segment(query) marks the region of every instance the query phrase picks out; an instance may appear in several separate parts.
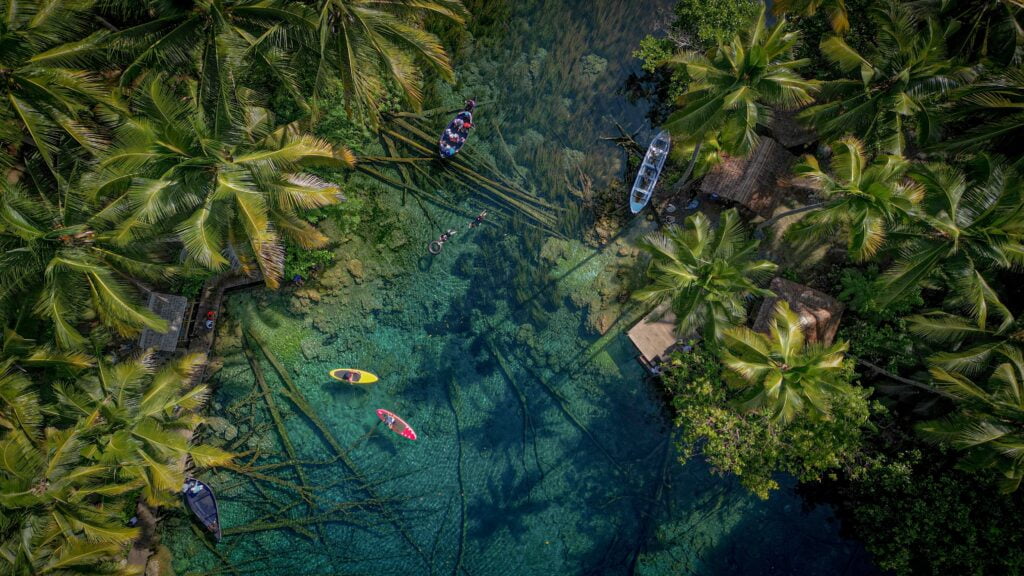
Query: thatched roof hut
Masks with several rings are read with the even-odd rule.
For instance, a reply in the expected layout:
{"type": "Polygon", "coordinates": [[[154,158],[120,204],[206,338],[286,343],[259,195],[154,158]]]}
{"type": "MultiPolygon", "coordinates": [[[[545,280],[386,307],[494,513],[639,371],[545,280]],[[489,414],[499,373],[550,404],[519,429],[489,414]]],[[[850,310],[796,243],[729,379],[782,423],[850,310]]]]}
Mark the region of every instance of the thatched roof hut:
{"type": "Polygon", "coordinates": [[[713,169],[704,179],[700,190],[706,194],[716,194],[721,197],[737,202],[764,218],[770,218],[779,201],[777,190],[780,178],[788,176],[790,167],[796,158],[776,141],[770,138],[762,138],[759,144],[748,157],[729,157],[713,169]]]}
{"type": "Polygon", "coordinates": [[[792,310],[798,314],[807,341],[813,343],[818,342],[827,346],[831,344],[837,332],[844,307],[839,301],[829,295],[804,285],[798,284],[780,277],[775,277],[769,287],[777,296],[764,299],[753,326],[753,330],[759,332],[768,332],[768,327],[777,303],[781,299],[787,302],[792,310]]]}
{"type": "Polygon", "coordinates": [[[159,352],[174,352],[177,348],[178,341],[184,318],[188,305],[188,299],[182,296],[150,292],[148,304],[148,309],[167,321],[168,329],[166,333],[161,333],[147,328],[142,332],[138,346],[143,350],[152,348],[159,352]]]}
{"type": "Polygon", "coordinates": [[[817,139],[817,134],[797,117],[799,110],[789,110],[775,109],[772,114],[772,118],[769,127],[775,139],[783,146],[787,148],[794,148],[808,145],[817,139]]]}
{"type": "Polygon", "coordinates": [[[650,313],[634,325],[627,333],[628,337],[634,344],[640,353],[640,362],[649,367],[658,361],[664,359],[676,344],[678,339],[676,332],[676,317],[672,311],[668,309],[668,304],[663,304],[650,313]]]}

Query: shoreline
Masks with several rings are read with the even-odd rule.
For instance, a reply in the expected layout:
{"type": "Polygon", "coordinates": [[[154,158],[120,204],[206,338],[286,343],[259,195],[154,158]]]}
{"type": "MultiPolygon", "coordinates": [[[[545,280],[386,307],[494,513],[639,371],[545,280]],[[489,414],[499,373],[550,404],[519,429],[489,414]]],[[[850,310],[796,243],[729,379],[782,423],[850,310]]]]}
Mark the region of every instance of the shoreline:
{"type": "MultiPolygon", "coordinates": [[[[132,543],[126,558],[127,565],[142,568],[144,574],[150,574],[151,560],[158,557],[169,562],[172,557],[169,551],[161,544],[158,530],[162,516],[157,515],[158,509],[153,509],[141,499],[137,503],[136,512],[137,524],[140,534],[132,543]],[[161,550],[167,550],[166,554],[161,554],[161,550]]],[[[241,276],[231,273],[220,274],[209,279],[204,283],[195,311],[196,318],[204,318],[208,311],[214,311],[219,319],[225,294],[230,291],[249,288],[264,284],[262,275],[257,271],[256,276],[241,276]]],[[[193,326],[193,334],[189,335],[186,353],[203,353],[205,360],[192,376],[189,385],[190,390],[205,380],[210,362],[210,352],[216,339],[216,328],[207,331],[201,323],[195,322],[193,326]]],[[[196,427],[179,431],[185,439],[190,442],[199,423],[196,427]]],[[[186,460],[183,458],[178,465],[182,472],[186,471],[186,460]]],[[[164,573],[158,565],[154,573],[158,575],[164,573]]]]}

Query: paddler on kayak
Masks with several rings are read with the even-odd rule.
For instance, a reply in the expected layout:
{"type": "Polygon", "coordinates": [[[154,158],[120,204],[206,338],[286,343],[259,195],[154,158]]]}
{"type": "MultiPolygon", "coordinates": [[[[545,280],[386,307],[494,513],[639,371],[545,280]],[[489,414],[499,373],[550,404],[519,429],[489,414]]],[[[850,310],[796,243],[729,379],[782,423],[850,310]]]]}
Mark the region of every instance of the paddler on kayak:
{"type": "Polygon", "coordinates": [[[349,371],[345,371],[340,375],[339,379],[346,382],[352,383],[359,382],[361,378],[361,374],[357,372],[349,371]]]}
{"type": "Polygon", "coordinates": [[[392,429],[396,421],[394,416],[392,414],[388,413],[386,413],[384,419],[385,425],[392,429]]]}

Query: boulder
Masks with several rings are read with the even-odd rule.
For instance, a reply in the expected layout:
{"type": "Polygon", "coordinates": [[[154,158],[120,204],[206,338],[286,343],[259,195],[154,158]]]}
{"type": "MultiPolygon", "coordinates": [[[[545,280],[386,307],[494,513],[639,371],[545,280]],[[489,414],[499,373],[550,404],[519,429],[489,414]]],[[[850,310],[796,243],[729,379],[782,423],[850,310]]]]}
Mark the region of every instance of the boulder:
{"type": "Polygon", "coordinates": [[[357,259],[350,259],[347,264],[347,270],[357,284],[361,283],[363,279],[365,271],[364,270],[364,266],[361,260],[357,259]]]}
{"type": "Polygon", "coordinates": [[[210,429],[213,434],[219,438],[228,441],[234,440],[238,434],[238,429],[226,419],[221,417],[212,417],[206,419],[205,423],[210,429]]]}
{"type": "Polygon", "coordinates": [[[166,546],[160,545],[156,547],[155,553],[150,556],[146,565],[145,576],[176,576],[172,565],[172,554],[166,546]]]}
{"type": "Polygon", "coordinates": [[[307,299],[313,302],[321,302],[321,296],[319,292],[314,288],[303,288],[295,291],[294,296],[307,299]]]}

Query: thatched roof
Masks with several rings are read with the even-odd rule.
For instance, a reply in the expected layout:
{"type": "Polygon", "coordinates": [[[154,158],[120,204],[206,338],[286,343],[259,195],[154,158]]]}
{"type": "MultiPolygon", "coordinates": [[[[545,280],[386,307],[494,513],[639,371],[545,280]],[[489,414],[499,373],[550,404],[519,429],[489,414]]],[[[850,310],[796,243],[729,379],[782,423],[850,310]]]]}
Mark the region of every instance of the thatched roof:
{"type": "Polygon", "coordinates": [[[796,158],[772,138],[762,138],[759,144],[748,157],[729,157],[716,167],[704,178],[701,188],[702,192],[709,194],[713,193],[736,202],[765,218],[770,218],[779,200],[777,191],[779,179],[788,176],[790,167],[796,158]]]}
{"type": "Polygon", "coordinates": [[[839,301],[825,293],[780,277],[775,277],[769,287],[778,297],[766,298],[762,304],[752,330],[759,332],[768,332],[768,327],[776,305],[780,298],[786,301],[792,310],[798,314],[808,342],[820,342],[827,346],[831,344],[838,329],[844,307],[839,301]]]}
{"type": "Polygon", "coordinates": [[[659,307],[646,316],[631,328],[627,334],[647,362],[652,363],[661,358],[665,357],[676,343],[678,338],[676,334],[676,316],[669,310],[667,304],[659,307]]]}
{"type": "Polygon", "coordinates": [[[786,148],[804,146],[813,142],[817,139],[817,134],[804,123],[797,119],[798,110],[788,110],[774,109],[769,127],[775,139],[786,148]]]}
{"type": "Polygon", "coordinates": [[[163,334],[147,328],[142,332],[139,343],[141,349],[153,348],[160,352],[174,352],[177,347],[179,335],[188,303],[187,297],[151,292],[148,304],[148,309],[166,320],[168,324],[168,331],[163,334]]]}

